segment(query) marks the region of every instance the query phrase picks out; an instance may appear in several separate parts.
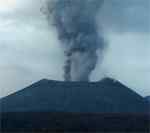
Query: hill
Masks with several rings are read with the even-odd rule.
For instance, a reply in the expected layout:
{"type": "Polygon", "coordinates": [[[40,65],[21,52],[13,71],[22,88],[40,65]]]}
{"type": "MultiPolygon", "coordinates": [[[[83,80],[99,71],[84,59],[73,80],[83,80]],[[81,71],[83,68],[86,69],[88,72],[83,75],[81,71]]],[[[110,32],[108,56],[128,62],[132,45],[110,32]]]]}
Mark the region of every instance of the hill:
{"type": "Polygon", "coordinates": [[[21,112],[19,111],[27,112],[25,111],[40,112],[56,111],[67,112],[91,112],[114,113],[121,113],[123,112],[128,113],[132,113],[132,112],[136,113],[145,112],[147,108],[144,98],[139,95],[130,89],[119,82],[109,78],[106,78],[99,82],[87,83],[89,82],[64,82],[48,80],[44,79],[24,89],[6,97],[0,100],[0,104],[2,108],[2,112],[21,112]]]}
{"type": "Polygon", "coordinates": [[[130,89],[119,82],[109,78],[106,78],[101,81],[97,82],[87,83],[89,82],[63,82],[43,79],[22,90],[1,99],[0,98],[1,116],[1,132],[13,132],[17,133],[24,132],[38,132],[43,133],[60,131],[59,132],[111,132],[130,132],[149,133],[150,116],[147,112],[148,106],[146,100],[142,97],[130,89]]]}

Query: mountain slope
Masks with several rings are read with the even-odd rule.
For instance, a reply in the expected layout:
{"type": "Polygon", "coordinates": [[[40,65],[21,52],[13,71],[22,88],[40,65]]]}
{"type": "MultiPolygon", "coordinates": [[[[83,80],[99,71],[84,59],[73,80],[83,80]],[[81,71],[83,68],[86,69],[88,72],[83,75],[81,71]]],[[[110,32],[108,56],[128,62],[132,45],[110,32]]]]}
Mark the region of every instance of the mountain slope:
{"type": "Polygon", "coordinates": [[[144,98],[149,102],[150,105],[150,96],[148,96],[144,98]]]}
{"type": "Polygon", "coordinates": [[[143,112],[147,111],[147,105],[145,102],[144,98],[140,96],[130,89],[125,86],[119,82],[109,78],[106,78],[99,82],[87,83],[89,82],[63,82],[48,80],[44,79],[24,89],[6,97],[1,99],[0,102],[2,112],[50,112],[54,111],[54,112],[58,111],[63,112],[91,112],[114,113],[123,113],[121,112],[130,113],[136,113],[143,112]]]}

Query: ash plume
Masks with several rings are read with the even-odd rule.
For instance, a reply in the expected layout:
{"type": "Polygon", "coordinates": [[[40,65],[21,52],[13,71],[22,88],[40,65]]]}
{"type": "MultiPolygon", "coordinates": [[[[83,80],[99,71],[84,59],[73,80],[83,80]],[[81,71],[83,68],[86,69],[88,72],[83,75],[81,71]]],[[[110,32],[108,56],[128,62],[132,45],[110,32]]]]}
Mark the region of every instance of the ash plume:
{"type": "Polygon", "coordinates": [[[104,0],[48,0],[47,4],[48,8],[48,20],[52,22],[52,23],[56,28],[58,32],[58,36],[64,49],[64,53],[66,57],[66,61],[64,67],[64,79],[67,81],[89,81],[90,75],[91,73],[94,69],[97,63],[97,50],[99,50],[102,52],[104,48],[104,44],[102,36],[99,35],[97,29],[98,29],[96,19],[97,14],[104,0]]]}

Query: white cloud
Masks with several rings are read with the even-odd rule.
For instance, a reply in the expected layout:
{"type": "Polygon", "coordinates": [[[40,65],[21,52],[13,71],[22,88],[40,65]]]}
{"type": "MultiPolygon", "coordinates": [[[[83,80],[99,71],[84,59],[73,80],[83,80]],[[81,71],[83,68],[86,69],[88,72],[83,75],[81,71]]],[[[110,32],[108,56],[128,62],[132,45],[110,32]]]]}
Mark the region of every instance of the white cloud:
{"type": "MultiPolygon", "coordinates": [[[[9,15],[7,13],[0,16],[0,53],[0,85],[0,97],[7,95],[16,91],[30,84],[34,81],[41,80],[39,79],[46,78],[55,79],[59,80],[62,79],[63,52],[59,46],[59,42],[58,41],[54,30],[48,26],[45,17],[40,14],[39,13],[39,17],[35,16],[31,12],[30,16],[23,14],[21,16],[20,12],[9,15]],[[8,17],[3,17],[6,15],[8,17]],[[19,17],[17,17],[18,15],[19,13],[19,17]],[[30,17],[33,15],[34,17],[30,17]]],[[[26,12],[32,11],[32,9],[27,10],[20,9],[26,12]]]]}
{"type": "Polygon", "coordinates": [[[32,23],[26,24],[28,23],[20,23],[18,20],[17,22],[7,25],[7,27],[2,27],[4,28],[0,30],[0,34],[2,37],[0,40],[0,61],[1,59],[0,66],[0,80],[1,96],[3,96],[23,88],[23,87],[28,85],[32,83],[31,82],[39,80],[43,78],[57,79],[58,80],[62,79],[63,53],[59,46],[59,43],[54,32],[50,32],[49,29],[48,31],[45,24],[45,28],[32,23]]]}
{"type": "MultiPolygon", "coordinates": [[[[117,79],[122,82],[127,86],[134,89],[136,92],[144,96],[150,94],[150,67],[150,61],[149,63],[150,55],[150,41],[149,34],[145,33],[132,33],[132,32],[120,34],[120,33],[113,32],[108,34],[107,37],[109,45],[104,57],[104,61],[102,65],[102,69],[104,74],[110,76],[117,79]]],[[[100,72],[98,73],[101,64],[98,64],[97,68],[94,73],[93,76],[94,79],[98,80],[100,77],[99,73],[101,74],[101,72],[100,72]]]]}

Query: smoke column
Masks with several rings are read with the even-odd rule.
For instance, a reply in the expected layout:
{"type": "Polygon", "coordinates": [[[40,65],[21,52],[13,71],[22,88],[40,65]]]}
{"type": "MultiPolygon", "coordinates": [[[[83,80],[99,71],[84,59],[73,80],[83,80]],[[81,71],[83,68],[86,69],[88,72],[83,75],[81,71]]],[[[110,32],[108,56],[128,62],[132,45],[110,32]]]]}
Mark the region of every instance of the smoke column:
{"type": "Polygon", "coordinates": [[[89,81],[90,75],[91,73],[94,69],[97,63],[97,53],[96,53],[98,49],[102,52],[104,48],[104,44],[103,39],[98,33],[97,29],[98,29],[96,21],[96,17],[99,10],[103,2],[103,0],[53,0],[48,0],[47,4],[48,6],[48,18],[56,28],[58,32],[58,36],[64,49],[64,53],[66,57],[66,60],[64,68],[64,79],[67,81],[89,81]]]}

